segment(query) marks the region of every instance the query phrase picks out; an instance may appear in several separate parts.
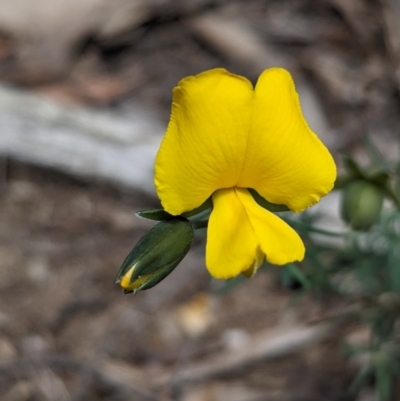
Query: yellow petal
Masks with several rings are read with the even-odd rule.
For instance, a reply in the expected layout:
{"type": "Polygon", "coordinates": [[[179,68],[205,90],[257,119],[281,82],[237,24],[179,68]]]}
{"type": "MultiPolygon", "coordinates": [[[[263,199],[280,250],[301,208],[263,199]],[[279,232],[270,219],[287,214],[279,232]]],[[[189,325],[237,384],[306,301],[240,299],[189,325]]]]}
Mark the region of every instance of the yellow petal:
{"type": "Polygon", "coordinates": [[[267,261],[273,264],[280,265],[296,261],[300,261],[304,258],[305,250],[304,244],[298,234],[287,224],[281,219],[272,213],[264,209],[255,202],[248,190],[242,189],[236,189],[237,196],[247,213],[249,220],[262,251],[266,256],[267,261]]]}
{"type": "Polygon", "coordinates": [[[289,73],[282,69],[274,68],[267,70],[260,76],[255,89],[252,120],[245,161],[242,174],[238,186],[245,188],[253,188],[269,202],[287,205],[291,210],[298,212],[318,202],[320,197],[326,194],[332,189],[336,175],[336,166],[329,152],[315,134],[311,131],[302,115],[298,96],[292,79],[289,73]]]}
{"type": "Polygon", "coordinates": [[[206,257],[206,265],[211,275],[216,278],[223,279],[234,277],[247,270],[253,265],[259,247],[252,227],[250,224],[247,214],[234,189],[222,189],[214,193],[212,197],[214,206],[209,220],[207,232],[206,257]]]}
{"type": "Polygon", "coordinates": [[[235,186],[240,176],[250,127],[251,107],[254,92],[250,82],[246,79],[232,74],[222,69],[214,69],[193,77],[184,78],[173,91],[173,103],[169,125],[156,159],[155,170],[155,182],[158,195],[165,210],[175,215],[192,210],[201,205],[215,190],[235,186]]]}

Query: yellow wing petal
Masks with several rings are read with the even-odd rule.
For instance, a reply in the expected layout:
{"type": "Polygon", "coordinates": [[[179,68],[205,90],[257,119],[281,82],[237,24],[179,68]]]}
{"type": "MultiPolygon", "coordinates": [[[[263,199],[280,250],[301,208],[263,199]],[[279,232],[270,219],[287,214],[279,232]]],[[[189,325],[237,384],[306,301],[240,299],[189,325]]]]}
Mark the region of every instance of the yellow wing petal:
{"type": "Polygon", "coordinates": [[[223,279],[234,277],[248,270],[253,264],[258,254],[258,244],[252,227],[250,224],[247,214],[234,189],[224,189],[215,192],[212,197],[214,207],[209,220],[207,232],[206,257],[206,265],[211,275],[216,278],[223,279]]]}
{"type": "Polygon", "coordinates": [[[304,258],[305,250],[304,244],[298,234],[287,224],[281,219],[272,213],[264,209],[256,203],[249,192],[244,189],[237,189],[236,192],[238,198],[245,209],[252,228],[262,251],[266,256],[267,261],[273,264],[280,265],[296,261],[300,261],[304,258]]]}

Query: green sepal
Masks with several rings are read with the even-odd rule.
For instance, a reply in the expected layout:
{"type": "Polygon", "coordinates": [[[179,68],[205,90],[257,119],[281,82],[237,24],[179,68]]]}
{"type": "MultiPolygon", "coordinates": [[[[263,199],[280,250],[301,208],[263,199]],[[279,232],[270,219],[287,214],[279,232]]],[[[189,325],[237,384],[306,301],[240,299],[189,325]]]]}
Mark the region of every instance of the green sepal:
{"type": "Polygon", "coordinates": [[[269,202],[264,198],[255,190],[249,187],[249,191],[256,203],[265,209],[266,209],[272,212],[279,212],[290,211],[290,210],[286,205],[274,204],[269,202]]]}
{"type": "MultiPolygon", "coordinates": [[[[170,219],[174,217],[174,216],[170,214],[163,209],[153,209],[149,210],[145,210],[136,212],[136,216],[147,219],[157,221],[165,221],[170,219]]],[[[190,220],[195,220],[199,218],[203,218],[204,214],[206,214],[211,210],[213,206],[211,199],[212,198],[208,198],[203,204],[196,208],[190,211],[182,213],[180,216],[190,220]]]]}
{"type": "Polygon", "coordinates": [[[163,221],[154,226],[151,230],[142,237],[125,259],[117,274],[116,283],[120,283],[124,289],[124,293],[133,293],[153,287],[170,274],[185,256],[189,250],[194,236],[194,227],[190,221],[181,217],[174,217],[169,220],[163,221]]]}
{"type": "Polygon", "coordinates": [[[145,210],[141,211],[135,213],[138,217],[151,220],[158,221],[164,221],[172,218],[173,216],[171,215],[163,209],[153,209],[149,210],[145,210]]]}

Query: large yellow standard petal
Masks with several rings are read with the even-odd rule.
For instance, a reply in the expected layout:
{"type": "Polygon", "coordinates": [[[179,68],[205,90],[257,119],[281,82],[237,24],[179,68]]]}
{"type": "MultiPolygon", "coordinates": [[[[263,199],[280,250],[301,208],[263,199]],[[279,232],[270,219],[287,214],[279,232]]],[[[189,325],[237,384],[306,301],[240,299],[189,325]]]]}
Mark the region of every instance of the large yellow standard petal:
{"type": "Polygon", "coordinates": [[[253,91],[252,85],[247,79],[230,73],[222,69],[214,69],[196,76],[183,79],[173,91],[173,103],[169,125],[156,159],[155,170],[155,182],[158,195],[165,210],[175,215],[191,210],[199,206],[217,189],[234,187],[238,182],[244,160],[250,126],[253,91]]]}
{"type": "Polygon", "coordinates": [[[216,278],[223,279],[234,277],[243,272],[247,272],[251,275],[251,270],[255,263],[260,262],[260,255],[258,241],[251,225],[246,211],[242,203],[238,197],[235,189],[223,189],[215,192],[212,197],[214,207],[209,220],[207,231],[206,258],[206,265],[211,275],[216,278]]]}
{"type": "Polygon", "coordinates": [[[282,265],[296,261],[300,261],[304,258],[305,250],[304,244],[299,236],[290,226],[277,216],[258,205],[254,200],[248,190],[242,189],[236,189],[236,194],[243,207],[246,211],[248,219],[262,251],[265,255],[268,262],[278,265],[282,265]]]}
{"type": "Polygon", "coordinates": [[[242,174],[238,184],[239,187],[253,188],[268,201],[277,204],[284,204],[297,213],[318,202],[321,196],[325,195],[332,189],[336,176],[336,166],[328,150],[308,126],[301,112],[299,100],[292,78],[287,71],[279,68],[267,69],[260,77],[255,88],[250,132],[242,174]]]}

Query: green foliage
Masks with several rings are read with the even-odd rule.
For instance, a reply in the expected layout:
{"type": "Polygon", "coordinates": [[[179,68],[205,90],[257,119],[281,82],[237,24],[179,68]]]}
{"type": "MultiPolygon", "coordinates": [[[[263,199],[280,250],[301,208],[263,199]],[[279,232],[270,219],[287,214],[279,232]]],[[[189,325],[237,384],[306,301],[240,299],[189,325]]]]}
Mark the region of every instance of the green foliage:
{"type": "Polygon", "coordinates": [[[354,306],[350,321],[367,327],[369,334],[369,343],[361,345],[346,344],[344,348],[347,357],[360,360],[360,368],[349,390],[354,395],[366,386],[373,386],[379,401],[395,401],[395,389],[400,377],[400,204],[399,200],[400,178],[400,161],[387,161],[380,153],[371,140],[367,137],[365,147],[371,161],[371,166],[362,167],[353,158],[345,157],[344,162],[345,171],[337,180],[335,189],[341,192],[343,202],[348,201],[349,195],[355,195],[356,199],[351,199],[349,204],[342,206],[347,209],[342,215],[347,226],[346,232],[337,233],[316,228],[317,216],[304,213],[295,220],[291,217],[285,220],[301,234],[306,246],[307,252],[303,263],[287,265],[280,272],[282,282],[286,287],[299,289],[301,294],[313,294],[320,299],[335,297],[348,306],[354,306]],[[379,198],[384,197],[392,204],[381,211],[381,200],[372,199],[372,205],[364,204],[371,193],[379,198]],[[360,217],[360,213],[365,224],[354,224],[360,217]],[[340,238],[341,246],[334,241],[340,238]]]}

